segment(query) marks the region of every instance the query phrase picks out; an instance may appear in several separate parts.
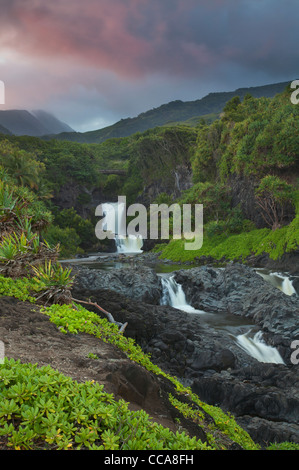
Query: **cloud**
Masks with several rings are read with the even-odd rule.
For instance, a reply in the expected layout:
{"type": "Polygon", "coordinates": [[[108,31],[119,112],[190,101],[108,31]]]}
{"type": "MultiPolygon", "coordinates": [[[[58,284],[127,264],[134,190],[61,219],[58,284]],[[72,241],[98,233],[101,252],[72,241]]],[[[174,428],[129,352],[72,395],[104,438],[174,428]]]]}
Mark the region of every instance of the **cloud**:
{"type": "Polygon", "coordinates": [[[278,52],[288,44],[291,50],[288,56],[294,53],[295,46],[296,22],[298,18],[298,7],[295,1],[287,0],[283,9],[280,1],[274,0],[270,3],[266,0],[210,0],[206,1],[152,0],[88,0],[84,2],[77,0],[63,0],[45,3],[40,0],[5,0],[1,8],[1,27],[0,40],[4,46],[13,48],[21,54],[52,58],[62,57],[68,60],[104,70],[110,70],[124,77],[139,78],[150,73],[175,73],[184,76],[191,76],[196,73],[203,73],[206,67],[213,68],[227,60],[238,61],[258,67],[263,59],[269,68],[276,69],[275,60],[278,52]]]}
{"type": "Polygon", "coordinates": [[[174,99],[196,99],[211,91],[232,90],[240,86],[251,86],[296,78],[298,63],[297,34],[299,18],[298,0],[202,0],[63,0],[57,2],[47,2],[40,0],[1,0],[0,25],[0,79],[6,83],[6,102],[11,107],[41,107],[61,112],[64,118],[70,115],[74,124],[79,125],[80,118],[84,128],[89,123],[112,122],[122,117],[133,116],[138,113],[174,99]]]}

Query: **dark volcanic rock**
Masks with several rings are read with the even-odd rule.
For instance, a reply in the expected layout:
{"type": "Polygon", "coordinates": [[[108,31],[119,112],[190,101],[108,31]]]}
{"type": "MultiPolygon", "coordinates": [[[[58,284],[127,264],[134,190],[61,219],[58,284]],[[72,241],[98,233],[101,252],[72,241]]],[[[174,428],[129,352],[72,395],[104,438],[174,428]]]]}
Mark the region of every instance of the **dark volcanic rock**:
{"type": "Polygon", "coordinates": [[[175,272],[175,280],[182,285],[188,301],[193,307],[218,314],[225,312],[251,320],[262,330],[269,345],[275,346],[279,351],[285,361],[289,364],[290,356],[290,344],[299,337],[298,315],[299,311],[299,296],[288,296],[264,280],[250,268],[243,265],[231,263],[225,269],[218,269],[207,266],[175,272]]]}
{"type": "MultiPolygon", "coordinates": [[[[80,274],[81,278],[73,290],[74,297],[83,300],[92,299],[112,314],[115,320],[122,323],[129,322],[124,334],[135,339],[145,352],[150,353],[153,362],[191,387],[202,400],[231,412],[256,441],[266,446],[269,442],[299,441],[299,369],[289,361],[292,353],[291,342],[299,337],[298,316],[299,298],[295,295],[290,297],[269,284],[251,268],[237,264],[230,264],[226,268],[218,269],[207,266],[174,272],[176,281],[182,285],[188,301],[196,308],[209,312],[210,318],[217,318],[216,324],[225,323],[227,316],[238,318],[240,322],[261,330],[267,343],[277,347],[286,364],[275,364],[259,362],[241,349],[229,328],[218,328],[206,321],[206,315],[187,313],[169,306],[159,304],[159,281],[153,271],[138,266],[132,270],[122,270],[122,277],[114,271],[106,284],[97,283],[98,277],[86,277],[85,271],[80,274]],[[135,281],[129,285],[129,278],[135,281]]],[[[94,307],[88,307],[100,314],[94,307]]]]}
{"type": "Polygon", "coordinates": [[[192,387],[195,393],[203,400],[212,405],[220,405],[223,409],[232,411],[240,425],[249,432],[254,439],[263,445],[267,445],[271,442],[278,442],[290,440],[299,443],[299,372],[298,367],[288,368],[283,365],[258,363],[253,366],[228,372],[216,373],[194,380],[192,387]]]}
{"type": "Polygon", "coordinates": [[[159,304],[162,293],[162,287],[160,278],[157,275],[154,270],[146,266],[139,266],[137,269],[133,266],[109,271],[99,270],[94,270],[86,268],[80,268],[79,272],[75,272],[76,276],[76,285],[77,289],[87,289],[91,292],[95,293],[100,290],[107,289],[121,293],[127,297],[144,302],[155,304],[159,304]]]}

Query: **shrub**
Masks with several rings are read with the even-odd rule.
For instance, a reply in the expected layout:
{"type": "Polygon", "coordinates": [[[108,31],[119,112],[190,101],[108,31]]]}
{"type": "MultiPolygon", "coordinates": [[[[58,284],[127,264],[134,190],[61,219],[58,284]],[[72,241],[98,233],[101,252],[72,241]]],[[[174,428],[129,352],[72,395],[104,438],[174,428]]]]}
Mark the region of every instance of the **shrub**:
{"type": "Polygon", "coordinates": [[[32,267],[35,275],[34,279],[41,288],[37,298],[37,300],[42,300],[47,303],[50,301],[53,303],[62,305],[72,303],[71,287],[72,287],[74,280],[71,276],[72,269],[65,269],[58,263],[52,264],[51,261],[47,261],[44,266],[32,267]]]}

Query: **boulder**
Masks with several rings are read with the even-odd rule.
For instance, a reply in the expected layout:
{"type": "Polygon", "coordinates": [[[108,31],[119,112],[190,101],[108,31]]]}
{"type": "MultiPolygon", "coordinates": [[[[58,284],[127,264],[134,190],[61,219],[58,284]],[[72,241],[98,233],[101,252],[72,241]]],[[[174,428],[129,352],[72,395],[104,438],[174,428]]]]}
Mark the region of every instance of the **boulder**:
{"type": "Polygon", "coordinates": [[[132,299],[156,305],[160,303],[160,299],[162,294],[162,287],[160,279],[152,268],[145,266],[138,266],[137,269],[133,264],[132,266],[109,270],[102,270],[90,269],[82,267],[78,268],[74,267],[75,281],[76,289],[87,289],[92,293],[105,289],[123,294],[123,295],[132,299]]]}

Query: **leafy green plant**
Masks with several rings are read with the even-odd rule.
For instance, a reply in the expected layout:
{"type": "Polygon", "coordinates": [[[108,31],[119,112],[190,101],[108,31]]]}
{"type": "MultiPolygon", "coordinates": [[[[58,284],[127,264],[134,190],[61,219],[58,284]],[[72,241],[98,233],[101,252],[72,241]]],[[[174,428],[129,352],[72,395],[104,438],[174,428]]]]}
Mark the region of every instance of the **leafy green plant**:
{"type": "Polygon", "coordinates": [[[2,442],[6,442],[6,447],[18,450],[36,450],[40,449],[57,450],[75,449],[80,450],[143,450],[150,449],[205,450],[209,447],[200,441],[190,437],[184,433],[175,433],[152,421],[148,415],[142,410],[137,412],[130,411],[127,403],[122,400],[116,402],[112,395],[104,392],[102,385],[92,381],[79,383],[47,366],[39,368],[35,365],[29,364],[23,364],[19,361],[5,359],[4,363],[0,369],[0,434],[2,442]],[[17,399],[9,398],[17,395],[17,399]]]}
{"type": "Polygon", "coordinates": [[[20,278],[14,279],[3,276],[0,275],[0,296],[7,295],[18,298],[24,301],[29,301],[35,303],[37,299],[33,296],[44,286],[40,283],[38,283],[34,280],[30,278],[20,278]]]}
{"type": "Polygon", "coordinates": [[[52,248],[46,243],[41,243],[38,233],[33,233],[29,224],[28,223],[26,231],[10,233],[3,237],[0,243],[0,272],[7,276],[18,277],[26,276],[31,274],[32,270],[31,264],[39,264],[40,260],[57,257],[58,247],[52,248]]]}
{"type": "Polygon", "coordinates": [[[57,304],[67,304],[72,303],[71,288],[75,279],[71,277],[72,269],[63,268],[58,262],[53,264],[50,260],[44,264],[37,267],[32,266],[35,275],[34,279],[38,284],[42,286],[42,292],[37,295],[37,300],[42,300],[48,302],[50,301],[57,304]]]}

